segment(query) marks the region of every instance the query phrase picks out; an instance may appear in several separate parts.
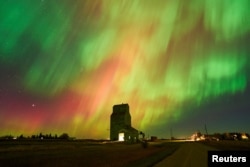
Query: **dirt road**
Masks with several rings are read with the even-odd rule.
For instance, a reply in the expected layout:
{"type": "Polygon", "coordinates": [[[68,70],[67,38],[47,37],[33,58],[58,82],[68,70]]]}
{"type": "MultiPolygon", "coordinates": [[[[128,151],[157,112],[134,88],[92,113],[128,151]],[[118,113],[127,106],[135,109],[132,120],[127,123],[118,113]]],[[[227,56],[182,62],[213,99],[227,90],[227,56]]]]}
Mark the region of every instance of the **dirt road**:
{"type": "Polygon", "coordinates": [[[200,143],[193,142],[189,142],[184,144],[177,150],[177,151],[170,156],[166,158],[162,161],[155,165],[154,167],[165,167],[169,166],[174,167],[192,167],[196,166],[203,167],[207,167],[207,151],[210,151],[215,150],[217,149],[207,146],[206,146],[200,143]]]}

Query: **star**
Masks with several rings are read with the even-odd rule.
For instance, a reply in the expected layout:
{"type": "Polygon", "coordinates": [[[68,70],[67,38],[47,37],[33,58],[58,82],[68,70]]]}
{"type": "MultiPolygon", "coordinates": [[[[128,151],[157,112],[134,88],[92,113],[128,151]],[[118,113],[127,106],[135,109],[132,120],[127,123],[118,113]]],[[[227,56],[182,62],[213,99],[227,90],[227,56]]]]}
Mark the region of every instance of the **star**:
{"type": "Polygon", "coordinates": [[[37,105],[33,104],[32,103],[32,107],[35,107],[37,105]]]}

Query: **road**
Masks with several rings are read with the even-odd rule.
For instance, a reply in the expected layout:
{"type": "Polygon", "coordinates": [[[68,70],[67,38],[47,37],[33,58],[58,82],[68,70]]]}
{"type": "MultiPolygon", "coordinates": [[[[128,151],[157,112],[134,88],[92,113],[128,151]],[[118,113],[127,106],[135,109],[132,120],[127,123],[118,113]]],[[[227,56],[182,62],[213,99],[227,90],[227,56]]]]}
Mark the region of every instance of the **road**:
{"type": "Polygon", "coordinates": [[[209,151],[216,150],[216,149],[202,144],[197,142],[189,142],[184,144],[170,156],[169,156],[161,161],[162,162],[157,163],[154,167],[164,167],[168,166],[175,167],[192,167],[196,166],[203,167],[207,167],[207,151],[209,151]]]}

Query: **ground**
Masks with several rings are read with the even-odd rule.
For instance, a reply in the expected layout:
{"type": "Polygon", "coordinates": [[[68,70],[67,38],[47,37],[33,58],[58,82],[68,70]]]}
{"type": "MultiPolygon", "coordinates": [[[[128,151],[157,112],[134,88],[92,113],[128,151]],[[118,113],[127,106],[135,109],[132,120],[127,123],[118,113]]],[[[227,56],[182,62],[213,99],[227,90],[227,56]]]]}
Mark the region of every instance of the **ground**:
{"type": "Polygon", "coordinates": [[[171,166],[184,166],[188,164],[193,166],[194,163],[203,166],[207,164],[207,150],[223,150],[228,148],[232,148],[236,150],[250,150],[250,142],[239,142],[241,141],[225,142],[221,141],[217,142],[208,142],[204,143],[190,142],[173,142],[162,140],[164,141],[149,142],[147,148],[144,148],[142,144],[137,144],[111,143],[97,141],[41,141],[0,141],[0,166],[86,166],[90,167],[103,166],[112,166],[116,167],[123,166],[135,167],[158,166],[166,166],[166,164],[171,164],[171,166]],[[181,157],[182,161],[178,161],[181,157]]]}

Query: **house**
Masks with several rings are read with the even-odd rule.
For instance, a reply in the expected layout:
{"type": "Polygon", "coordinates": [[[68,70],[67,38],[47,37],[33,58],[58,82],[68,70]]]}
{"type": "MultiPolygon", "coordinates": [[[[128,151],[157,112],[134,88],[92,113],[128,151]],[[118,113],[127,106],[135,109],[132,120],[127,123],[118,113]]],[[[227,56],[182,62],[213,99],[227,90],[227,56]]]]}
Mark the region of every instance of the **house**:
{"type": "Polygon", "coordinates": [[[137,142],[139,134],[137,130],[131,126],[131,116],[129,110],[129,105],[127,104],[119,104],[113,106],[113,111],[111,115],[110,122],[110,140],[115,141],[115,140],[129,142],[137,142]]]}

